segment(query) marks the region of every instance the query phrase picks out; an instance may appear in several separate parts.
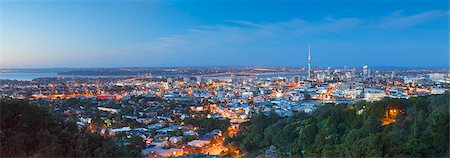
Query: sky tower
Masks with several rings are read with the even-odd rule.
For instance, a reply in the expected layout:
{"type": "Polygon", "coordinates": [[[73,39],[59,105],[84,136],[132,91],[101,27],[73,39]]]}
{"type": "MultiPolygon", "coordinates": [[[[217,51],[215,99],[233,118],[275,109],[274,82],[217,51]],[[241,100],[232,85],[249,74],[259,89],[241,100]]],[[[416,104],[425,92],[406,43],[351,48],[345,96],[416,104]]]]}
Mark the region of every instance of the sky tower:
{"type": "Polygon", "coordinates": [[[310,46],[308,46],[308,77],[306,78],[311,79],[311,61],[310,50],[310,46]]]}

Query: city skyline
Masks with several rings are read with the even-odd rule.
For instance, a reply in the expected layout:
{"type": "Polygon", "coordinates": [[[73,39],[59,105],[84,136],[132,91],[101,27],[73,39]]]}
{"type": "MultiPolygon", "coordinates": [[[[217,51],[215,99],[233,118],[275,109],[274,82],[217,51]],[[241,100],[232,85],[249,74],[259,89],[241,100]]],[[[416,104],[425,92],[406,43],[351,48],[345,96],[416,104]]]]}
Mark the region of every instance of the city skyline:
{"type": "Polygon", "coordinates": [[[401,3],[402,1],[390,2],[386,1],[346,2],[327,1],[313,2],[306,1],[277,3],[268,1],[262,2],[241,1],[231,2],[217,1],[209,2],[203,1],[191,2],[135,1],[131,2],[121,1],[111,3],[86,1],[80,2],[18,2],[6,1],[0,3],[1,12],[0,39],[0,68],[42,68],[65,67],[172,67],[237,66],[282,66],[307,67],[308,44],[311,46],[312,67],[359,67],[364,65],[375,66],[420,67],[448,67],[448,20],[449,14],[447,1],[401,3]]]}
{"type": "Polygon", "coordinates": [[[152,157],[156,158],[175,157],[228,157],[233,158],[280,157],[449,157],[450,89],[450,4],[448,0],[230,0],[20,0],[0,0],[0,157],[152,157]]]}

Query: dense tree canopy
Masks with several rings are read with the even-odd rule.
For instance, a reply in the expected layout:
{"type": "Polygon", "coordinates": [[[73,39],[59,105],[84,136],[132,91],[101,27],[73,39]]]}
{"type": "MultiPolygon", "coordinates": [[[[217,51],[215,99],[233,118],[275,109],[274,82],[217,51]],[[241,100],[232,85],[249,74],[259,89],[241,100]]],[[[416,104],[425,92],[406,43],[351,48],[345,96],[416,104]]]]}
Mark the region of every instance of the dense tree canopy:
{"type": "Polygon", "coordinates": [[[83,130],[78,130],[74,122],[66,122],[63,117],[58,116],[46,108],[29,105],[26,101],[22,101],[6,99],[0,99],[1,129],[0,133],[1,141],[1,157],[61,157],[112,157],[123,156],[123,150],[114,145],[112,141],[97,134],[88,133],[83,130]]]}
{"type": "Polygon", "coordinates": [[[266,116],[261,115],[252,120],[247,128],[232,140],[236,144],[241,144],[241,149],[251,155],[262,154],[271,146],[275,146],[277,154],[284,155],[314,157],[378,157],[385,156],[394,157],[398,156],[405,157],[449,157],[449,94],[404,99],[387,99],[373,103],[361,102],[351,105],[341,104],[337,105],[331,104],[321,106],[311,114],[299,113],[292,117],[278,118],[274,114],[266,116]],[[381,120],[391,108],[401,111],[391,124],[382,125],[381,120]]]}
{"type": "Polygon", "coordinates": [[[203,128],[207,131],[211,131],[216,129],[220,129],[221,131],[226,132],[228,127],[231,125],[229,120],[227,119],[222,119],[224,120],[219,119],[209,118],[189,118],[184,121],[186,125],[192,125],[197,126],[203,128]]]}

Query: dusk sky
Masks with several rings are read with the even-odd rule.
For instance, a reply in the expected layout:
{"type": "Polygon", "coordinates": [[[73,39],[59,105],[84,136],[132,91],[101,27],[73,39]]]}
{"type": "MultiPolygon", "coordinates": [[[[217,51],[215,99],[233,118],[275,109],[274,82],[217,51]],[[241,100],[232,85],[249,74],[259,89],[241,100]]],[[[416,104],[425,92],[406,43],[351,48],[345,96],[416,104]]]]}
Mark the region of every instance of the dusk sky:
{"type": "Polygon", "coordinates": [[[179,66],[306,66],[307,46],[311,45],[312,66],[361,66],[366,64],[370,66],[401,66],[410,67],[433,66],[447,66],[449,62],[449,8],[448,0],[411,1],[401,0],[393,2],[389,0],[373,1],[262,1],[164,1],[118,1],[114,2],[96,1],[0,1],[0,68],[86,67],[156,67],[179,66]]]}

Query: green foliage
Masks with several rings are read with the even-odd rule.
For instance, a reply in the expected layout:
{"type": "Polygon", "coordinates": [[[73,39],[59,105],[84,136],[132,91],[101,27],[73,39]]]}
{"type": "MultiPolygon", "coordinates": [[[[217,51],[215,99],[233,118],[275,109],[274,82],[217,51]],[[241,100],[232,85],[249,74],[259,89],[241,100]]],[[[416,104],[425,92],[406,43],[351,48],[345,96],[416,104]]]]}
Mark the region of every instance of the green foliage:
{"type": "Polygon", "coordinates": [[[179,129],[171,132],[169,132],[170,135],[177,136],[183,136],[183,131],[179,129]]]}
{"type": "Polygon", "coordinates": [[[188,142],[196,139],[197,137],[194,135],[187,135],[189,136],[184,136],[183,138],[183,142],[188,142]]]}
{"type": "Polygon", "coordinates": [[[136,136],[132,136],[132,137],[128,139],[129,144],[127,145],[125,145],[124,149],[127,157],[139,157],[141,154],[141,149],[145,147],[145,144],[142,137],[136,136]]]}
{"type": "Polygon", "coordinates": [[[449,93],[444,94],[406,99],[386,99],[374,103],[360,102],[353,105],[342,104],[338,105],[328,104],[320,107],[311,114],[300,113],[291,117],[281,118],[274,116],[260,115],[252,119],[244,131],[231,140],[233,144],[241,144],[241,149],[250,155],[261,154],[270,146],[275,146],[281,156],[286,154],[296,157],[417,157],[449,157],[449,93]],[[396,122],[383,126],[380,120],[389,108],[395,108],[405,111],[396,118],[396,122]],[[362,113],[358,114],[361,109],[362,113]]]}
{"type": "Polygon", "coordinates": [[[1,130],[0,134],[1,138],[1,157],[116,157],[122,155],[121,149],[115,146],[112,141],[97,134],[86,133],[84,130],[79,131],[73,122],[67,122],[62,118],[57,116],[49,110],[43,107],[31,106],[25,101],[2,99],[0,102],[1,130]]]}
{"type": "Polygon", "coordinates": [[[187,119],[183,122],[187,125],[192,125],[197,126],[203,128],[207,131],[211,131],[216,129],[220,129],[223,132],[227,132],[227,128],[230,126],[231,126],[229,119],[219,120],[221,119],[207,118],[191,118],[187,119]]]}
{"type": "Polygon", "coordinates": [[[246,150],[255,150],[260,148],[266,145],[262,143],[265,142],[260,140],[266,140],[266,142],[271,142],[270,138],[267,137],[271,137],[274,135],[264,135],[264,130],[270,125],[276,122],[279,118],[275,113],[269,113],[271,114],[267,116],[265,115],[260,115],[251,120],[251,126],[248,126],[246,131],[245,132],[246,137],[244,137],[241,146],[242,147],[246,150]]]}

